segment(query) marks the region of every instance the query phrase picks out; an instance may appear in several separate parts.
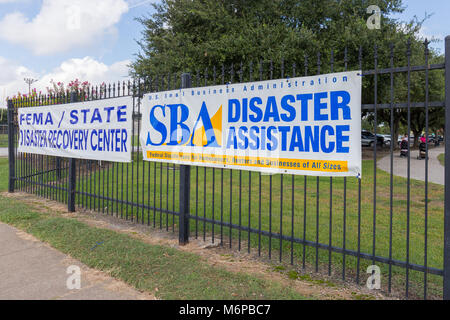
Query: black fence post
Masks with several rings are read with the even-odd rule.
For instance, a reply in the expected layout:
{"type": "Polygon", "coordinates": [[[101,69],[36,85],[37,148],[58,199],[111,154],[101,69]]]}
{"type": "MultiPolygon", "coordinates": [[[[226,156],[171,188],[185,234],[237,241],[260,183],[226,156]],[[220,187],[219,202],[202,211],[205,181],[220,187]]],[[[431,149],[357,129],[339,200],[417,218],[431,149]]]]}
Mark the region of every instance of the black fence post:
{"type": "MultiPolygon", "coordinates": [[[[68,194],[68,211],[71,212],[75,212],[75,208],[76,188],[76,159],[70,157],[69,161],[68,194]]],[[[71,92],[70,102],[73,103],[78,101],[78,97],[76,92],[71,92]]]]}
{"type": "MultiPolygon", "coordinates": [[[[180,165],[180,177],[179,190],[180,194],[179,199],[180,202],[179,207],[179,245],[185,245],[189,243],[189,234],[190,228],[189,224],[190,220],[190,166],[184,165],[180,165]]],[[[191,87],[191,76],[187,73],[183,73],[181,79],[181,87],[185,89],[191,87]]]]}
{"type": "Polygon", "coordinates": [[[57,180],[60,180],[62,175],[61,174],[61,159],[62,158],[58,157],[56,159],[56,172],[57,180]]]}
{"type": "Polygon", "coordinates": [[[444,216],[444,267],[443,290],[443,296],[444,300],[450,300],[450,36],[445,37],[445,139],[445,175],[445,193],[444,216]]]}
{"type": "Polygon", "coordinates": [[[15,145],[14,147],[15,141],[15,135],[14,112],[14,105],[12,101],[8,99],[7,107],[8,105],[8,111],[7,115],[8,119],[8,151],[9,169],[8,192],[13,193],[15,189],[15,151],[14,153],[15,145]]]}

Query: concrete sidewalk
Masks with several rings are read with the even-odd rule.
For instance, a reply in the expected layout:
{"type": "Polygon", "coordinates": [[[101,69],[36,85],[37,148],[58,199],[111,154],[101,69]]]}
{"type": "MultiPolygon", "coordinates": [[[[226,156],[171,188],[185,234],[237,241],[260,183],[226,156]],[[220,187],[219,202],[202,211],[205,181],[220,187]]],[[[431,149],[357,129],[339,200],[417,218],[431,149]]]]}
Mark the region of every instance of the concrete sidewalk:
{"type": "Polygon", "coordinates": [[[8,225],[0,223],[0,300],[45,300],[52,299],[75,300],[132,300],[153,299],[154,297],[139,292],[120,281],[114,279],[99,271],[90,269],[78,261],[65,255],[27,234],[8,225]],[[78,266],[81,270],[81,289],[69,290],[66,283],[71,274],[67,274],[67,268],[73,265],[78,266]]]}
{"type": "MultiPolygon", "coordinates": [[[[444,145],[439,147],[429,149],[428,176],[428,181],[438,184],[444,185],[445,173],[445,168],[442,166],[437,158],[439,154],[445,153],[445,149],[444,145]]],[[[425,159],[419,160],[417,158],[419,151],[414,149],[411,153],[410,170],[410,175],[411,179],[415,179],[425,181],[425,159]]],[[[407,178],[407,159],[399,157],[400,151],[396,151],[393,160],[393,174],[399,176],[407,178]]],[[[389,155],[377,161],[377,167],[389,173],[391,169],[390,162],[390,155],[389,155]]]]}
{"type": "Polygon", "coordinates": [[[0,157],[8,157],[8,148],[0,148],[0,157]]]}

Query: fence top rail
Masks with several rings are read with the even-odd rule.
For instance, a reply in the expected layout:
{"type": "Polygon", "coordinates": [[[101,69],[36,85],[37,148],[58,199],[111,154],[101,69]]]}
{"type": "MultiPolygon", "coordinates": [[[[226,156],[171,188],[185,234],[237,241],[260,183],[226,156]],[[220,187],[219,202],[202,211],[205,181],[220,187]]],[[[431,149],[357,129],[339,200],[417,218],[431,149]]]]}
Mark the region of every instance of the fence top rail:
{"type": "MultiPolygon", "coordinates": [[[[159,78],[156,75],[155,77],[137,78],[135,79],[127,92],[123,91],[109,90],[114,87],[110,85],[104,85],[109,89],[100,95],[96,94],[97,90],[96,87],[91,87],[84,91],[79,91],[75,93],[81,98],[79,102],[87,101],[104,100],[112,98],[131,96],[135,97],[142,96],[142,94],[153,92],[161,92],[173,90],[181,90],[181,86],[175,86],[171,88],[162,89],[158,84],[154,84],[151,79],[159,78]]],[[[54,96],[55,95],[40,95],[29,97],[22,97],[10,99],[14,106],[14,109],[32,107],[56,106],[70,103],[70,95],[74,93],[67,92],[67,94],[54,96]]],[[[380,69],[364,70],[361,73],[362,76],[367,76],[396,73],[428,71],[433,70],[445,70],[445,64],[432,64],[428,65],[418,65],[406,67],[397,67],[380,69]]],[[[192,88],[201,87],[207,87],[217,85],[207,83],[202,85],[201,81],[194,81],[192,88]]],[[[441,101],[435,103],[436,106],[444,106],[441,101]]],[[[251,82],[258,82],[270,80],[271,79],[261,80],[250,81],[251,82]]],[[[281,79],[288,79],[292,77],[286,76],[281,79]]],[[[369,105],[365,104],[363,106],[365,110],[369,105]]],[[[246,81],[242,82],[240,81],[233,84],[248,82],[246,81]]],[[[208,79],[206,73],[204,76],[206,80],[208,79]]],[[[223,85],[230,84],[234,83],[228,82],[223,85]]],[[[418,102],[418,104],[423,105],[423,102],[418,102]]],[[[181,72],[179,79],[181,81],[181,72]]],[[[201,76],[197,73],[197,77],[201,76]]]]}

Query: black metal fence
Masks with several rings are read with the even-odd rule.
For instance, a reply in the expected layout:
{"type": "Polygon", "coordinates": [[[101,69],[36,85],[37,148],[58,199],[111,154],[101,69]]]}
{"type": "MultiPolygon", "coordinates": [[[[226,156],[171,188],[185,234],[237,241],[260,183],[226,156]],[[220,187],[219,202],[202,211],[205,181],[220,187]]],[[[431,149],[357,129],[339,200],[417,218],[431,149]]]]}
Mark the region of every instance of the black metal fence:
{"type": "Polygon", "coordinates": [[[0,125],[0,135],[7,135],[8,133],[8,127],[5,123],[5,125],[0,125]]]}
{"type": "MultiPolygon", "coordinates": [[[[423,110],[426,119],[425,134],[429,136],[429,112],[450,105],[450,38],[446,38],[445,63],[429,64],[428,42],[423,45],[423,63],[412,65],[410,43],[399,49],[391,47],[388,66],[379,66],[376,45],[367,62],[361,49],[327,53],[327,62],[320,53],[313,57],[304,57],[303,64],[267,61],[221,67],[186,74],[150,75],[146,78],[98,87],[91,87],[82,92],[33,97],[8,102],[10,178],[9,192],[18,190],[66,203],[69,211],[92,210],[172,232],[178,232],[182,244],[193,238],[199,239],[292,265],[291,276],[303,278],[306,271],[318,272],[364,285],[371,273],[367,273],[368,266],[377,265],[381,268],[381,290],[411,298],[450,298],[450,224],[449,189],[428,181],[428,157],[424,160],[425,182],[411,179],[411,151],[406,160],[407,178],[395,177],[393,169],[398,156],[394,145],[397,138],[392,131],[390,146],[382,148],[375,146],[364,151],[362,179],[311,177],[284,174],[270,175],[246,171],[185,166],[143,161],[139,143],[142,94],[192,86],[196,87],[246,81],[265,80],[348,70],[362,70],[364,103],[361,110],[371,114],[376,135],[379,115],[387,112],[393,128],[398,112],[406,112],[409,130],[414,110],[423,110]],[[132,164],[68,159],[17,152],[17,108],[67,103],[71,101],[104,99],[128,95],[134,96],[132,164]],[[445,71],[446,101],[430,101],[429,79],[432,73],[445,71]],[[412,101],[412,74],[420,74],[424,81],[422,101],[412,101]],[[390,156],[390,173],[376,168],[379,155],[390,156]],[[396,82],[406,83],[406,95],[396,94],[396,82]],[[406,65],[394,66],[397,56],[407,57],[406,65]]],[[[450,131],[445,129],[445,145],[450,148],[450,131]]],[[[445,170],[446,185],[450,185],[450,170],[445,170]]],[[[446,124],[450,123],[450,112],[445,111],[446,124]]],[[[445,163],[450,165],[450,155],[446,154],[445,163]]]]}

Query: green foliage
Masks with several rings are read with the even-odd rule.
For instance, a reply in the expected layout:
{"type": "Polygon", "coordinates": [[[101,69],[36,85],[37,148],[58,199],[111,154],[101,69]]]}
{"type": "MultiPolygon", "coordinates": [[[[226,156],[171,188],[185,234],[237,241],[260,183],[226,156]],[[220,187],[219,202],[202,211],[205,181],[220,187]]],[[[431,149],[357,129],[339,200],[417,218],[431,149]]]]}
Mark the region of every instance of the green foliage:
{"type": "MultiPolygon", "coordinates": [[[[368,16],[366,10],[369,2],[362,0],[325,0],[321,1],[307,0],[250,0],[163,0],[161,4],[155,6],[157,12],[151,16],[137,18],[144,25],[143,38],[139,43],[142,49],[132,67],[132,74],[144,77],[156,74],[163,75],[176,72],[191,71],[219,68],[223,63],[227,69],[232,65],[248,67],[251,62],[256,63],[261,60],[272,60],[275,66],[279,66],[283,60],[290,64],[295,62],[300,70],[306,55],[309,61],[309,73],[314,74],[316,70],[317,53],[321,54],[321,72],[331,71],[330,58],[333,50],[335,62],[334,71],[343,70],[345,49],[348,54],[348,68],[359,69],[359,48],[362,52],[362,69],[369,70],[374,68],[374,46],[377,45],[377,65],[385,67],[390,66],[391,44],[394,55],[394,66],[403,66],[407,65],[407,40],[411,39],[411,64],[423,63],[424,49],[423,44],[418,35],[422,22],[416,18],[405,24],[388,17],[391,13],[403,11],[402,0],[380,0],[370,2],[379,6],[382,12],[381,30],[368,30],[366,23],[368,16]]],[[[380,98],[385,100],[389,98],[389,85],[380,85],[380,98]]],[[[364,90],[363,103],[373,103],[373,90],[364,90]]],[[[399,99],[405,96],[404,78],[399,85],[399,99]]],[[[363,84],[365,89],[373,88],[373,78],[363,84]]],[[[435,52],[431,52],[430,63],[437,58],[435,52]]]]}
{"type": "MultiPolygon", "coordinates": [[[[134,73],[139,75],[162,74],[173,72],[211,68],[215,66],[245,63],[270,58],[278,61],[282,55],[287,59],[294,59],[299,56],[299,48],[307,48],[312,49],[317,45],[314,34],[305,27],[292,28],[282,18],[284,9],[281,1],[263,0],[238,1],[212,0],[201,1],[179,0],[165,0],[159,5],[155,5],[158,12],[151,17],[137,19],[145,26],[144,36],[140,44],[143,51],[133,65],[134,73]]],[[[304,49],[300,49],[303,57],[304,49]]]]}
{"type": "MultiPolygon", "coordinates": [[[[386,44],[405,39],[400,35],[413,34],[419,29],[419,22],[412,22],[406,26],[402,32],[398,33],[398,23],[387,17],[390,13],[402,11],[401,0],[381,0],[372,2],[380,7],[383,13],[382,30],[368,30],[366,23],[368,2],[363,0],[326,0],[322,1],[276,0],[163,0],[161,4],[155,6],[157,12],[151,16],[137,18],[144,25],[143,38],[139,43],[142,50],[132,65],[133,74],[143,76],[154,74],[166,74],[175,72],[211,69],[214,66],[219,67],[223,64],[228,67],[232,64],[248,66],[251,61],[255,63],[261,60],[271,60],[278,65],[282,60],[302,66],[305,54],[311,58],[310,66],[315,65],[317,52],[323,54],[322,61],[329,61],[331,49],[343,60],[344,48],[348,47],[350,65],[358,66],[358,49],[362,46],[366,61],[372,61],[374,43],[379,43],[382,47],[387,48],[386,44]]],[[[322,65],[322,71],[329,70],[329,66],[322,65]]]]}
{"type": "MultiPolygon", "coordinates": [[[[361,67],[365,70],[375,69],[375,56],[377,68],[390,68],[392,52],[394,67],[408,65],[408,51],[411,65],[425,65],[425,46],[418,33],[424,20],[415,18],[405,23],[390,18],[391,13],[402,12],[404,8],[401,0],[376,0],[369,2],[365,0],[221,0],[163,0],[161,4],[155,5],[157,12],[150,16],[145,16],[137,19],[144,25],[143,37],[140,43],[141,51],[132,65],[132,75],[142,77],[187,72],[208,73],[211,80],[214,66],[219,75],[223,64],[228,79],[230,70],[243,71],[242,80],[250,80],[249,65],[253,64],[254,79],[256,80],[260,61],[264,61],[263,68],[267,72],[269,60],[274,64],[273,77],[281,77],[280,65],[284,62],[287,70],[295,63],[297,67],[297,74],[302,74],[306,56],[308,61],[308,74],[317,73],[318,52],[321,54],[321,72],[344,71],[344,56],[347,49],[347,68],[355,70],[361,67]],[[380,7],[382,13],[381,30],[370,30],[366,24],[369,15],[366,11],[370,3],[380,7]],[[332,53],[335,62],[332,67],[330,62],[332,53]],[[358,61],[360,49],[362,53],[362,61],[358,61]]],[[[411,102],[425,102],[425,72],[412,72],[409,95],[411,102]]],[[[443,101],[444,76],[442,71],[434,71],[429,74],[429,101],[443,101]]],[[[394,103],[404,103],[408,101],[408,84],[406,72],[394,75],[394,103]]],[[[377,76],[377,103],[391,103],[390,74],[377,76]]],[[[425,128],[425,113],[422,107],[411,111],[411,130],[418,135],[425,128]]],[[[373,75],[363,78],[363,104],[374,104],[375,81],[373,75]]],[[[429,110],[429,125],[431,129],[443,128],[443,108],[429,110]]],[[[400,126],[407,122],[407,111],[398,109],[394,111],[394,133],[398,134],[400,126]]],[[[377,121],[390,128],[390,109],[378,111],[377,121]]],[[[440,63],[444,58],[431,49],[428,63],[440,63]]],[[[368,120],[373,125],[374,115],[365,111],[368,120]]]]}

